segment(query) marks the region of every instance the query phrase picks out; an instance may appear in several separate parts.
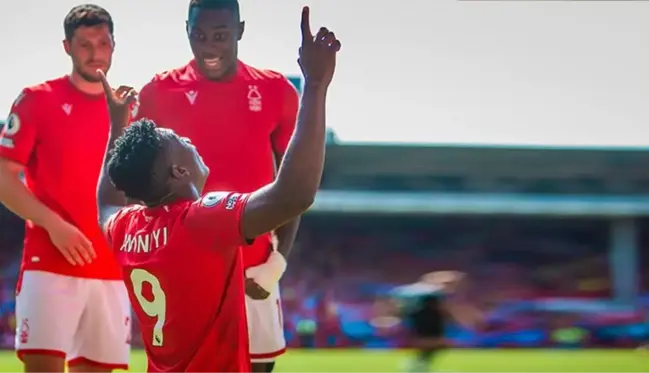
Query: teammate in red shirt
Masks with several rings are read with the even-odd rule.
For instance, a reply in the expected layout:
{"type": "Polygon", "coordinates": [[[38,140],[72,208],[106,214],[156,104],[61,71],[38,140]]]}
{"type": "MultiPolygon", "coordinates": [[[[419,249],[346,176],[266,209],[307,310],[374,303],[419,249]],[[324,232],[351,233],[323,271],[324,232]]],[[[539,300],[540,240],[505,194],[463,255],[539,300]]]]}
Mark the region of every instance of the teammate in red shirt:
{"type": "Polygon", "coordinates": [[[0,136],[0,201],[12,211],[27,221],[21,273],[16,298],[17,351],[27,371],[63,371],[67,359],[71,371],[105,371],[117,368],[126,368],[129,356],[130,308],[120,270],[109,249],[96,219],[96,182],[100,172],[109,123],[108,112],[97,70],[108,71],[113,51],[113,24],[110,13],[94,4],[74,7],[67,15],[64,22],[65,36],[64,45],[73,62],[72,74],[24,89],[14,103],[6,125],[0,136]],[[26,186],[20,179],[21,172],[25,174],[26,186]]]}
{"type": "Polygon", "coordinates": [[[148,371],[215,371],[244,372],[251,371],[244,297],[244,281],[241,245],[274,229],[301,214],[312,204],[322,176],[325,145],[325,110],[326,92],[333,75],[339,42],[331,32],[322,27],[314,39],[310,31],[308,7],[302,17],[303,38],[299,60],[306,81],[299,121],[275,181],[251,193],[233,192],[211,192],[200,198],[209,170],[190,141],[167,129],[157,128],[153,121],[141,119],[124,130],[129,120],[128,106],[135,93],[122,86],[114,92],[105,81],[112,124],[104,171],[98,189],[100,220],[122,267],[130,298],[141,326],[149,362],[148,371]],[[132,200],[142,201],[143,205],[121,208],[114,205],[119,190],[132,200]]]}
{"type": "MultiPolygon", "coordinates": [[[[194,59],[184,66],[158,75],[140,91],[140,104],[136,117],[152,119],[160,126],[172,129],[181,136],[190,138],[212,171],[207,180],[205,192],[228,190],[251,192],[273,181],[276,169],[283,157],[295,125],[298,106],[298,96],[294,87],[281,73],[258,69],[237,60],[238,42],[242,37],[245,25],[240,19],[238,0],[191,0],[189,9],[187,30],[194,59]]],[[[256,292],[257,287],[249,280],[247,303],[253,371],[272,371],[273,361],[286,350],[278,282],[286,267],[286,260],[295,238],[299,222],[298,218],[276,229],[277,243],[274,248],[270,234],[263,235],[244,251],[244,264],[249,278],[254,278],[266,291],[256,292]]]]}

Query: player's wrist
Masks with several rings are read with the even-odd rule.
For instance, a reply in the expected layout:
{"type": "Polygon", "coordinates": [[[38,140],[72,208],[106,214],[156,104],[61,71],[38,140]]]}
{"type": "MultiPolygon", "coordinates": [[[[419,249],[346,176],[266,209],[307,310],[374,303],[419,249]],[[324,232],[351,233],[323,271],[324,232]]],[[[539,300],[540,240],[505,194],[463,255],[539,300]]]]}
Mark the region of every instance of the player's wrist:
{"type": "Polygon", "coordinates": [[[312,81],[306,80],[304,84],[303,93],[304,94],[306,95],[311,94],[322,95],[326,95],[328,88],[329,84],[324,82],[312,81]]]}
{"type": "Polygon", "coordinates": [[[56,213],[45,206],[32,220],[33,223],[49,232],[50,231],[55,229],[62,221],[61,217],[56,213]]]}

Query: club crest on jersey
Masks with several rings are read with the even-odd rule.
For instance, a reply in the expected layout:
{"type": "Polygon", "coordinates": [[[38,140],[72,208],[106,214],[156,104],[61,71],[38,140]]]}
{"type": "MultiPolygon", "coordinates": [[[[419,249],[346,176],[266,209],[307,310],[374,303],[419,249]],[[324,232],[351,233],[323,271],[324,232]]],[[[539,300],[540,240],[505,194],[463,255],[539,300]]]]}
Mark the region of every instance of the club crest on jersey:
{"type": "Polygon", "coordinates": [[[262,109],[262,97],[260,93],[257,85],[248,85],[248,95],[247,95],[249,106],[249,110],[253,112],[260,112],[262,109]]]}
{"type": "Polygon", "coordinates": [[[203,197],[201,201],[201,205],[204,207],[208,208],[213,207],[215,206],[227,196],[227,193],[223,192],[210,192],[203,197]]]}

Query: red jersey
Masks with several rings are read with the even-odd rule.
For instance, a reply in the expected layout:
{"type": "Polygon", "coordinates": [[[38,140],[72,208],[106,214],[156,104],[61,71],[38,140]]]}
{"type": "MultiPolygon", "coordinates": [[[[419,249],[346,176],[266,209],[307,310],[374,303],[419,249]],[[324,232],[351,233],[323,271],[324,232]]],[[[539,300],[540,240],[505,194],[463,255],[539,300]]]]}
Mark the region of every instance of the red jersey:
{"type": "MultiPolygon", "coordinates": [[[[265,70],[260,70],[239,62],[236,76],[229,81],[215,82],[205,79],[199,72],[193,61],[184,66],[155,76],[151,82],[144,86],[140,94],[140,104],[136,117],[153,119],[159,126],[172,129],[178,134],[191,140],[211,171],[204,191],[232,190],[251,192],[272,182],[275,176],[275,155],[283,156],[295,127],[298,104],[298,98],[295,88],[281,73],[265,70]]],[[[249,267],[264,263],[270,253],[270,234],[257,239],[250,248],[244,249],[244,267],[249,267]]]]}
{"type": "Polygon", "coordinates": [[[132,306],[140,324],[147,354],[149,372],[250,372],[250,359],[244,295],[244,279],[240,246],[245,242],[240,229],[241,217],[249,195],[233,193],[213,192],[197,201],[182,201],[169,205],[153,208],[138,206],[124,208],[110,219],[106,227],[106,233],[122,268],[132,306]]]}
{"type": "Polygon", "coordinates": [[[26,185],[39,200],[66,220],[81,230],[92,243],[98,257],[90,264],[83,266],[70,265],[52,243],[47,232],[28,221],[26,223],[22,270],[41,270],[70,276],[101,279],[121,279],[121,274],[97,222],[96,190],[109,132],[109,116],[104,95],[88,95],[78,90],[66,76],[25,89],[14,102],[4,130],[0,135],[0,156],[25,166],[26,185]]]}

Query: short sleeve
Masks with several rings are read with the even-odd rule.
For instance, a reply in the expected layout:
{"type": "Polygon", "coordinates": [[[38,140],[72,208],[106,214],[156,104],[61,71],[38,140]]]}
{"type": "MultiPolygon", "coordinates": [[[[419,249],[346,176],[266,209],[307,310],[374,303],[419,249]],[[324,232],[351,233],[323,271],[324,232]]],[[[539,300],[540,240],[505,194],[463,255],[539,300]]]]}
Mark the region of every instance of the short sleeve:
{"type": "Polygon", "coordinates": [[[29,161],[36,143],[37,133],[37,120],[36,115],[38,108],[36,94],[25,89],[13,103],[10,113],[5,124],[0,133],[0,157],[5,158],[24,165],[29,161]]]}
{"type": "Polygon", "coordinates": [[[188,231],[207,245],[217,248],[229,248],[249,244],[243,235],[241,224],[244,210],[250,194],[245,194],[225,192],[211,192],[190,205],[183,224],[188,231]]]}
{"type": "Polygon", "coordinates": [[[286,151],[287,147],[295,128],[299,103],[298,93],[293,85],[285,78],[280,81],[278,88],[282,99],[281,104],[280,117],[276,127],[271,136],[272,143],[274,152],[283,155],[286,151]]]}

